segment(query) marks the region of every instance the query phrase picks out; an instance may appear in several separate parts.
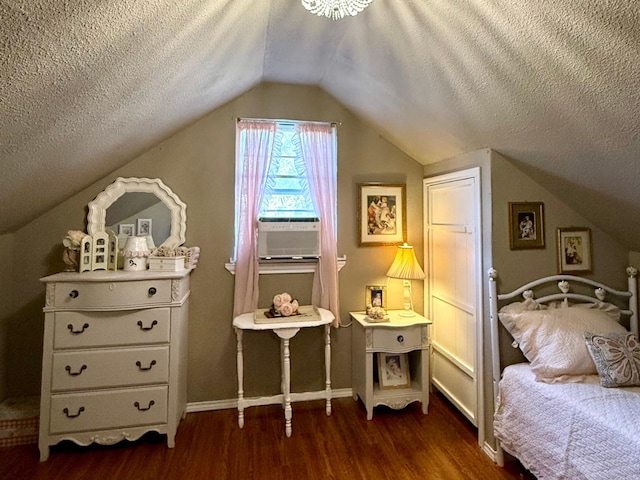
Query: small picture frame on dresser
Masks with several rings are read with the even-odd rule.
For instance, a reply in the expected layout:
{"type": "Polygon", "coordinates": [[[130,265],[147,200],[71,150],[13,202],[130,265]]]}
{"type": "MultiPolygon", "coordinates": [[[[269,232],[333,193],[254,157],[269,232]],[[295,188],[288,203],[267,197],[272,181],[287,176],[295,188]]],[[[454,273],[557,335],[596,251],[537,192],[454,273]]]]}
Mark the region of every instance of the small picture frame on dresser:
{"type": "Polygon", "coordinates": [[[380,389],[394,389],[409,388],[411,384],[408,362],[408,354],[379,352],[377,353],[378,361],[378,377],[380,389]]]}

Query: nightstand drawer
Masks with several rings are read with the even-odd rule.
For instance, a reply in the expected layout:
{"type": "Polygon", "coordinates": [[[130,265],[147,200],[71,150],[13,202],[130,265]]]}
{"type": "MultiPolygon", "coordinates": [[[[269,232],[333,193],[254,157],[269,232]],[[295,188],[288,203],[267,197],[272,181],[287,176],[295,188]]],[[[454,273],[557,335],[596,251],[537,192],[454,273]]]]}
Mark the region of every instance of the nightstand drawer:
{"type": "Polygon", "coordinates": [[[405,328],[374,328],[372,333],[373,337],[372,347],[374,351],[396,352],[403,352],[409,350],[419,349],[422,347],[421,326],[413,326],[405,328]]]}

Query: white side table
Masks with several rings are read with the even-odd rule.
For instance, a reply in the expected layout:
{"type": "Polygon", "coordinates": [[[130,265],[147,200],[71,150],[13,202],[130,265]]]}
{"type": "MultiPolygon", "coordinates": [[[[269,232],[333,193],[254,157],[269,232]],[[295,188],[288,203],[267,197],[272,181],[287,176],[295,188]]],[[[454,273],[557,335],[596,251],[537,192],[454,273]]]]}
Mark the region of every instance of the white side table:
{"type": "Polygon", "coordinates": [[[292,429],[292,411],[291,402],[299,400],[309,400],[314,398],[304,393],[290,393],[290,351],[289,347],[290,341],[298,332],[301,328],[305,328],[321,326],[325,326],[325,386],[324,397],[326,401],[326,412],[327,416],[331,415],[331,390],[330,371],[331,355],[330,336],[331,324],[335,317],[329,310],[319,308],[320,318],[315,320],[260,324],[254,322],[254,313],[245,313],[234,318],[233,323],[237,338],[238,407],[238,424],[241,429],[244,425],[244,411],[246,407],[279,403],[283,404],[285,419],[285,432],[287,437],[291,437],[292,429]],[[243,357],[243,330],[272,330],[281,340],[281,394],[269,397],[265,397],[245,399],[243,387],[244,366],[243,357]]]}
{"type": "Polygon", "coordinates": [[[390,322],[373,323],[367,322],[365,312],[349,312],[353,320],[352,343],[352,381],[354,400],[359,396],[365,405],[368,420],[373,419],[373,408],[378,405],[385,405],[394,409],[400,409],[415,401],[421,402],[423,414],[427,414],[429,401],[429,327],[432,321],[416,313],[414,317],[403,317],[398,310],[388,312],[390,322]],[[392,353],[408,353],[411,384],[408,388],[382,389],[374,377],[374,365],[375,355],[381,352],[392,353]]]}

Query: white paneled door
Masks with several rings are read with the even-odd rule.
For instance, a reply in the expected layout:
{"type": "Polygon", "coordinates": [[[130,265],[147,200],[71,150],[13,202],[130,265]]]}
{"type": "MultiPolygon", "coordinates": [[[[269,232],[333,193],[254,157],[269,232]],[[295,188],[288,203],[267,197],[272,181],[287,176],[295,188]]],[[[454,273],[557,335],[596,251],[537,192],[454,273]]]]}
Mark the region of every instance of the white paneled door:
{"type": "Polygon", "coordinates": [[[424,179],[425,261],[428,265],[425,288],[425,310],[432,321],[432,383],[439,390],[479,429],[479,437],[483,438],[481,398],[481,344],[481,269],[480,172],[478,168],[453,173],[424,179]]]}

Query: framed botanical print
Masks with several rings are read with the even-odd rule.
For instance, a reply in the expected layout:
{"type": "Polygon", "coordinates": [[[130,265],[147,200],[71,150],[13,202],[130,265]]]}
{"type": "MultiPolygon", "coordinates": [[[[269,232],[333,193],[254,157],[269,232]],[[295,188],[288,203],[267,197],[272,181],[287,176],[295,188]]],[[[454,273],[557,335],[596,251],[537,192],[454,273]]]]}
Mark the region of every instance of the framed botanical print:
{"type": "Polygon", "coordinates": [[[369,183],[359,184],[358,199],[359,246],[399,245],[406,241],[406,189],[404,184],[384,184],[369,183]]]}
{"type": "Polygon", "coordinates": [[[590,228],[558,228],[557,233],[557,241],[558,269],[561,274],[588,273],[592,270],[591,259],[591,235],[590,228]]]}
{"type": "Polygon", "coordinates": [[[509,202],[509,221],[510,247],[512,250],[545,248],[544,217],[544,204],[541,202],[509,202]]]}

